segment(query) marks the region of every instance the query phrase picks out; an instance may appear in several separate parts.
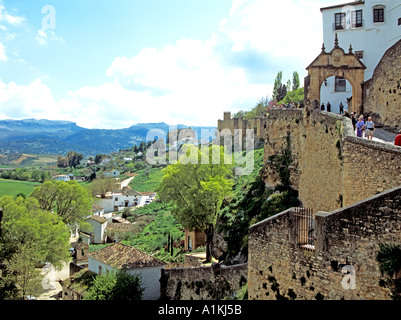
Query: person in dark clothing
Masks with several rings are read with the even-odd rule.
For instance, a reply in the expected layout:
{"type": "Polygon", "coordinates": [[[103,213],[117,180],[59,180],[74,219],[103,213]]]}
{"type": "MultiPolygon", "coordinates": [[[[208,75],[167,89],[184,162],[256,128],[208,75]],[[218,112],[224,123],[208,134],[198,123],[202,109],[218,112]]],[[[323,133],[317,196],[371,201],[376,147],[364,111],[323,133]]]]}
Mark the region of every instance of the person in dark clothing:
{"type": "Polygon", "coordinates": [[[329,101],[327,104],[327,111],[330,112],[331,112],[331,106],[329,101]]]}
{"type": "Polygon", "coordinates": [[[354,132],[356,129],[356,125],[357,121],[355,115],[355,114],[353,111],[351,114],[351,118],[353,126],[354,132]]]}
{"type": "Polygon", "coordinates": [[[343,114],[344,112],[344,107],[342,103],[343,102],[340,102],[339,109],[340,114],[343,114]]]}
{"type": "Polygon", "coordinates": [[[322,103],[321,108],[322,112],[323,111],[325,110],[325,106],[324,103],[322,103]]]}

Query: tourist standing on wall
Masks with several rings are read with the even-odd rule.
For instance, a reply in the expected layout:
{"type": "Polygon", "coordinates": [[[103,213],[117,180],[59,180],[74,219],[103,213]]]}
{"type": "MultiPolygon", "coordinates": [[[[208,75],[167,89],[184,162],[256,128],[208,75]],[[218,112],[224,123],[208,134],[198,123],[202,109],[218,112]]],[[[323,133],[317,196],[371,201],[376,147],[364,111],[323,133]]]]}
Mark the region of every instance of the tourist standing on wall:
{"type": "Polygon", "coordinates": [[[364,123],[361,117],[359,117],[358,122],[356,125],[357,135],[357,137],[362,137],[363,133],[364,125],[364,123]]]}
{"type": "Polygon", "coordinates": [[[329,101],[327,104],[327,111],[330,112],[331,112],[331,106],[329,101]]]}
{"type": "Polygon", "coordinates": [[[394,143],[394,145],[399,146],[401,146],[401,130],[400,130],[398,135],[396,137],[394,143]]]}
{"type": "Polygon", "coordinates": [[[325,106],[323,102],[321,106],[321,111],[324,111],[325,110],[325,106]]]}
{"type": "Polygon", "coordinates": [[[351,114],[351,119],[353,127],[354,132],[356,129],[356,125],[357,121],[356,118],[356,114],[357,113],[353,112],[351,114]]]}
{"type": "Polygon", "coordinates": [[[371,117],[368,117],[368,120],[365,125],[366,131],[365,135],[368,140],[372,140],[374,132],[375,132],[375,127],[374,122],[373,122],[371,117]]]}
{"type": "Polygon", "coordinates": [[[344,112],[344,107],[341,101],[339,107],[340,114],[343,114],[344,112]]]}

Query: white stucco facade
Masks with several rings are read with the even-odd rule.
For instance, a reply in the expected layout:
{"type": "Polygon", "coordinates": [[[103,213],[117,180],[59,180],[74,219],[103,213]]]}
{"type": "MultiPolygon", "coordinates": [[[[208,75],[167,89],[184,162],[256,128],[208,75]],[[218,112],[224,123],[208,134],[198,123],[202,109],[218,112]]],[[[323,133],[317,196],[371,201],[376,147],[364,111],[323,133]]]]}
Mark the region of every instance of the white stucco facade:
{"type": "MultiPolygon", "coordinates": [[[[133,275],[140,275],[141,279],[141,286],[144,290],[142,298],[144,300],[156,300],[160,298],[160,284],[161,270],[164,266],[157,266],[155,267],[149,267],[128,269],[126,270],[128,274],[133,275]]],[[[116,272],[119,270],[106,264],[91,257],[89,257],[88,266],[89,270],[98,274],[102,274],[108,272],[116,272]]]]}
{"type": "MultiPolygon", "coordinates": [[[[321,9],[323,22],[323,40],[327,52],[329,52],[334,48],[335,34],[338,35],[339,45],[347,54],[351,45],[354,53],[361,57],[360,59],[366,67],[365,74],[365,81],[370,80],[377,65],[386,51],[394,44],[401,39],[401,0],[366,0],[364,1],[356,1],[345,4],[323,8],[321,9]]],[[[347,92],[335,92],[335,80],[333,76],[332,78],[327,79],[327,86],[323,85],[321,89],[321,102],[326,103],[330,101],[332,108],[332,112],[338,112],[338,106],[340,101],[344,103],[348,97],[352,96],[352,90],[351,85],[347,83],[347,92]]]]}
{"type": "Polygon", "coordinates": [[[108,213],[112,212],[121,211],[126,207],[140,206],[144,206],[147,200],[153,200],[155,196],[145,195],[126,195],[122,193],[112,193],[114,194],[108,195],[104,198],[98,197],[96,202],[104,208],[104,213],[108,213]]]}

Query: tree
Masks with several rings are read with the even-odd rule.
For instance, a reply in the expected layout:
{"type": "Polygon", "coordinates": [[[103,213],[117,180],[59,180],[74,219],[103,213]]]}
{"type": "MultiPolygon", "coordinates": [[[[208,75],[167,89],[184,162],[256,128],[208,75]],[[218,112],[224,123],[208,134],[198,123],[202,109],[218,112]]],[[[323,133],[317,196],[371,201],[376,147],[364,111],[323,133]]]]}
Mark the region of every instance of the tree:
{"type": "Polygon", "coordinates": [[[279,101],[282,100],[278,98],[279,94],[280,89],[281,91],[282,85],[282,71],[279,71],[277,75],[274,83],[273,92],[273,100],[279,101]]]}
{"type": "MultiPolygon", "coordinates": [[[[3,276],[0,280],[3,284],[6,282],[13,283],[20,293],[20,297],[24,297],[28,294],[34,294],[40,286],[42,276],[34,269],[38,263],[48,262],[52,264],[56,267],[61,267],[62,261],[68,261],[69,255],[68,251],[70,234],[67,227],[59,216],[55,213],[43,211],[39,207],[38,201],[34,198],[30,197],[26,199],[19,197],[15,199],[9,196],[0,197],[0,205],[3,209],[2,230],[0,238],[0,266],[3,266],[3,276]]],[[[5,288],[1,284],[0,288],[5,288]]],[[[1,292],[0,296],[5,296],[1,292]]]]}
{"type": "Polygon", "coordinates": [[[110,272],[96,277],[90,289],[84,294],[83,300],[133,300],[137,301],[142,299],[142,295],[144,290],[141,286],[141,279],[139,275],[132,275],[128,274],[125,270],[120,270],[117,272],[110,272]]]}
{"type": "Polygon", "coordinates": [[[65,158],[63,158],[60,156],[58,157],[57,162],[57,166],[63,168],[68,167],[72,167],[74,168],[79,165],[81,160],[83,159],[83,155],[79,153],[73,151],[69,151],[65,158]]]}
{"type": "Polygon", "coordinates": [[[94,180],[91,187],[92,195],[94,196],[99,195],[103,198],[105,196],[107,192],[113,192],[114,190],[118,190],[120,187],[116,180],[113,178],[109,178],[99,177],[94,180]]]}
{"type": "Polygon", "coordinates": [[[293,73],[292,90],[293,91],[298,90],[300,87],[300,83],[299,76],[298,72],[294,71],[293,73]]]}
{"type": "Polygon", "coordinates": [[[187,229],[197,228],[206,234],[206,260],[211,262],[211,247],[215,226],[218,221],[218,215],[219,209],[224,198],[232,192],[232,187],[233,183],[231,179],[232,171],[232,165],[228,164],[224,164],[224,152],[222,147],[215,145],[209,148],[204,148],[200,149],[192,145],[184,145],[182,150],[186,150],[177,163],[169,165],[167,168],[163,169],[163,177],[158,193],[161,200],[168,203],[170,202],[175,205],[171,212],[175,218],[187,229]],[[208,164],[202,164],[201,159],[208,159],[208,164]]]}
{"type": "Polygon", "coordinates": [[[287,92],[287,93],[283,100],[280,101],[280,103],[283,103],[288,104],[292,102],[296,104],[299,103],[303,103],[304,99],[304,88],[302,87],[296,90],[287,92]]]}
{"type": "Polygon", "coordinates": [[[47,181],[34,189],[31,194],[32,197],[38,200],[40,208],[43,210],[56,212],[68,226],[72,228],[84,222],[84,219],[92,213],[93,198],[88,190],[80,185],[77,181],[47,181]]]}
{"type": "Polygon", "coordinates": [[[95,157],[95,161],[94,159],[95,164],[99,164],[102,160],[103,159],[103,155],[97,154],[95,157]]]}

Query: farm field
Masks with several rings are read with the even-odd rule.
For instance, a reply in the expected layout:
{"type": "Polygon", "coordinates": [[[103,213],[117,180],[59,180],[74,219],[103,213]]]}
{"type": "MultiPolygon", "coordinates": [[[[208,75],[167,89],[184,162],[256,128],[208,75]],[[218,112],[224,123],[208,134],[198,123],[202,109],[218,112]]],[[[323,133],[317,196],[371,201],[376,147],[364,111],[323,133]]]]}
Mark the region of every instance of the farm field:
{"type": "Polygon", "coordinates": [[[31,193],[36,186],[40,185],[40,183],[34,182],[30,182],[20,181],[10,180],[0,179],[0,197],[7,195],[14,196],[15,196],[20,193],[24,193],[27,197],[31,193]]]}

